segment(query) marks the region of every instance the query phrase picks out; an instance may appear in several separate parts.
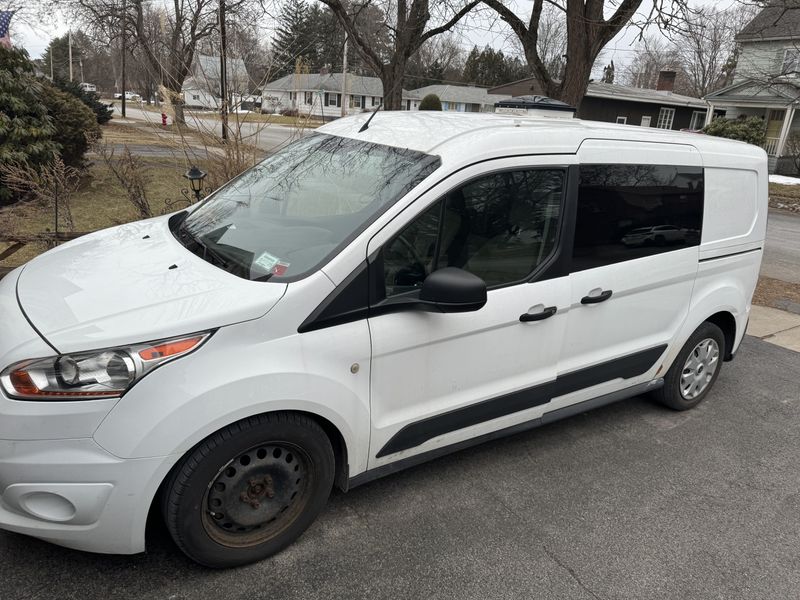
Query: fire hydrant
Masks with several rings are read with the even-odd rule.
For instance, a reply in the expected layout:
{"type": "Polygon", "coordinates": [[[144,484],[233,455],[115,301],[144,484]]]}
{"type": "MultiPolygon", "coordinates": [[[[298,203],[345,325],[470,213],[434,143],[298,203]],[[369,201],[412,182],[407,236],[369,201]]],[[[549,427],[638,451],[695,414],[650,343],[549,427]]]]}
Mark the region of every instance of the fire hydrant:
{"type": "Polygon", "coordinates": [[[167,114],[163,112],[162,111],[161,116],[162,127],[166,129],[167,125],[167,114]]]}

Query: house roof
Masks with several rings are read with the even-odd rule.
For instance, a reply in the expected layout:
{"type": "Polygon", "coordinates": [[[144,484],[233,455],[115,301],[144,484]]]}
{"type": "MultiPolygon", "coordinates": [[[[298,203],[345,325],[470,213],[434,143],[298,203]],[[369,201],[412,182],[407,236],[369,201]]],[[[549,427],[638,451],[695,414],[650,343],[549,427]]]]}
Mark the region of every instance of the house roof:
{"type": "MultiPolygon", "coordinates": [[[[196,77],[204,77],[208,79],[220,79],[220,57],[198,54],[196,58],[194,73],[196,77]]],[[[235,58],[229,57],[226,62],[226,69],[228,80],[237,81],[247,81],[248,76],[244,61],[240,58],[235,58]]]]}
{"type": "Polygon", "coordinates": [[[614,99],[618,100],[651,103],[670,106],[686,106],[700,108],[706,108],[706,103],[701,99],[660,90],[632,87],[614,84],[595,82],[590,82],[586,94],[589,97],[614,99]]]}
{"type": "Polygon", "coordinates": [[[722,105],[750,104],[763,105],[788,105],[798,101],[798,85],[790,81],[777,81],[767,82],[752,80],[745,80],[709,94],[705,97],[707,101],[722,105]]]}
{"type": "MultiPolygon", "coordinates": [[[[332,92],[342,92],[342,73],[315,74],[291,74],[271,82],[264,86],[264,91],[307,91],[320,90],[332,92]]],[[[383,97],[383,86],[381,81],[378,77],[362,76],[348,73],[346,90],[348,94],[383,97]]],[[[403,96],[409,96],[404,89],[403,96]]]]}
{"type": "MultiPolygon", "coordinates": [[[[596,82],[589,82],[585,96],[590,97],[611,99],[625,101],[649,103],[670,106],[687,106],[699,108],[706,108],[706,103],[701,99],[659,90],[632,87],[615,84],[596,82]]],[[[530,82],[535,84],[539,80],[534,77],[529,77],[488,89],[489,92],[516,84],[530,82]]]]}
{"type": "Polygon", "coordinates": [[[776,39],[800,39],[800,0],[772,0],[768,6],[760,11],[753,20],[744,27],[736,37],[736,41],[754,41],[776,39]]]}
{"type": "Polygon", "coordinates": [[[492,105],[496,102],[509,98],[509,95],[490,94],[488,89],[470,86],[435,84],[413,90],[409,93],[420,99],[424,98],[427,94],[435,94],[441,101],[472,104],[488,104],[492,105]]]}

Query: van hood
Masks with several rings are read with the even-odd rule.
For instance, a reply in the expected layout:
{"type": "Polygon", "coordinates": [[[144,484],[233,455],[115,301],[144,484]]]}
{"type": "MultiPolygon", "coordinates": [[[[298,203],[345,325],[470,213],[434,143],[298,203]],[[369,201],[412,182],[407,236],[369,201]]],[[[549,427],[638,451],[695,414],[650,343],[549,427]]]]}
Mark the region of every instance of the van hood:
{"type": "Polygon", "coordinates": [[[168,227],[168,217],[159,217],[93,233],[58,247],[34,259],[26,265],[18,280],[17,293],[20,305],[29,320],[47,342],[62,353],[143,342],[209,329],[257,318],[267,313],[285,293],[287,284],[248,281],[220,269],[188,251],[173,236],[168,227]]]}

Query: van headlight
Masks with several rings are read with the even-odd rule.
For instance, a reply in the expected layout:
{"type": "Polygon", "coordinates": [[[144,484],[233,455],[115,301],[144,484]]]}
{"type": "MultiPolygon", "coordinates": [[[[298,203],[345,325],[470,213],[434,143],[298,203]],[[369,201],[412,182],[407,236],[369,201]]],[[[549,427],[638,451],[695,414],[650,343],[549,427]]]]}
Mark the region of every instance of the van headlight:
{"type": "Polygon", "coordinates": [[[141,344],[27,360],[13,364],[0,372],[0,384],[7,395],[15,399],[52,401],[57,400],[86,400],[118,397],[125,393],[133,384],[158,366],[194,351],[207,340],[212,332],[204,332],[141,344]]]}

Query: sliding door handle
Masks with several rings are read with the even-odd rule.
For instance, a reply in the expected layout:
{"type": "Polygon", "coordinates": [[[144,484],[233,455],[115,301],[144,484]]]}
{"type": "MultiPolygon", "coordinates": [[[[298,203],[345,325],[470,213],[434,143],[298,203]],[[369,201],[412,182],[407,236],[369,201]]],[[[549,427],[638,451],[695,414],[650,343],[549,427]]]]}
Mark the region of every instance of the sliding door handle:
{"type": "Polygon", "coordinates": [[[597,304],[605,301],[609,299],[612,295],[612,290],[606,290],[595,296],[586,295],[581,300],[581,304],[597,304]]]}
{"type": "Polygon", "coordinates": [[[553,306],[545,308],[540,312],[536,313],[525,313],[520,316],[519,319],[522,322],[529,322],[540,321],[548,318],[556,314],[557,310],[557,306],[553,306]]]}

